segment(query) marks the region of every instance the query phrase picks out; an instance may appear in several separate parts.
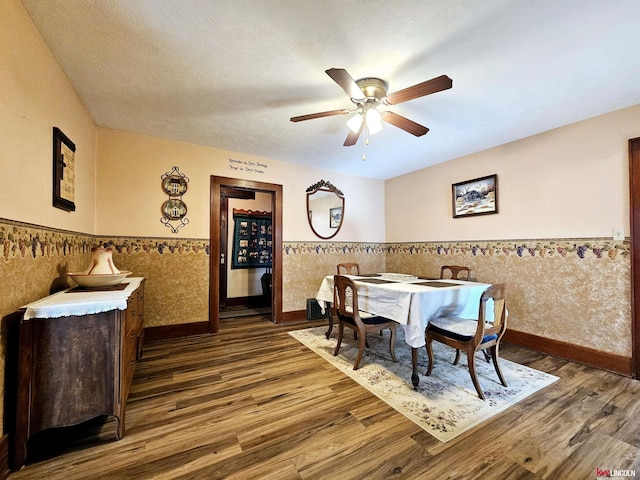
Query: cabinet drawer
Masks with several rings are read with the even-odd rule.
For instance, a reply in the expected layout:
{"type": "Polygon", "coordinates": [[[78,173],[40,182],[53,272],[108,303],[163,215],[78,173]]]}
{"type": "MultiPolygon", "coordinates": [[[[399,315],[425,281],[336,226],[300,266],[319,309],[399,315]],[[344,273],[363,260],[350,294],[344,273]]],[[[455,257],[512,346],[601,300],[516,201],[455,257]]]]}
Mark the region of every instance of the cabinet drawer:
{"type": "Polygon", "coordinates": [[[122,388],[123,394],[122,399],[123,403],[127,401],[130,386],[132,382],[136,365],[138,337],[133,335],[129,335],[124,338],[123,346],[122,367],[122,388]]]}
{"type": "Polygon", "coordinates": [[[125,322],[125,326],[124,330],[127,335],[133,332],[138,333],[141,327],[141,318],[142,311],[140,308],[139,295],[137,291],[129,298],[127,304],[127,308],[125,322]]]}

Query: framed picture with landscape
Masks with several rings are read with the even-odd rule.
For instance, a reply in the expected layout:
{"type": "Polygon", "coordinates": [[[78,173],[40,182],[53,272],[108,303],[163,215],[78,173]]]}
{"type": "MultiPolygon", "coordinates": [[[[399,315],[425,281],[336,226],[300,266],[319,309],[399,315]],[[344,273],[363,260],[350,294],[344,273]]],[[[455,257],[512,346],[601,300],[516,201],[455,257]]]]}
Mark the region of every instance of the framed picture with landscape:
{"type": "Polygon", "coordinates": [[[453,218],[467,217],[470,216],[492,214],[498,213],[498,181],[497,174],[491,175],[474,179],[452,184],[453,218]]]}

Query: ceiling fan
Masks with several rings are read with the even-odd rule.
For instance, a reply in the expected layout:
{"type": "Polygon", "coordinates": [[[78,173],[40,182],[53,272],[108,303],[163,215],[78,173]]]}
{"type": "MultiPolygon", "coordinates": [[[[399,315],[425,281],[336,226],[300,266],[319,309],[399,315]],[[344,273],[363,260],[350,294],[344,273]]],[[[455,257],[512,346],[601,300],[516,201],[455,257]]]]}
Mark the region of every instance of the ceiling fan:
{"type": "Polygon", "coordinates": [[[345,69],[337,68],[332,68],[325,71],[347,94],[355,105],[354,109],[339,109],[299,116],[291,117],[289,121],[298,122],[323,117],[356,113],[347,121],[350,131],[343,146],[351,146],[355,144],[364,129],[367,142],[369,134],[374,134],[382,128],[382,120],[418,137],[427,133],[429,129],[407,118],[390,111],[379,112],[379,107],[383,106],[394,105],[444,90],[452,88],[452,81],[448,76],[443,75],[389,94],[387,93],[388,83],[381,79],[373,77],[354,80],[345,69]]]}

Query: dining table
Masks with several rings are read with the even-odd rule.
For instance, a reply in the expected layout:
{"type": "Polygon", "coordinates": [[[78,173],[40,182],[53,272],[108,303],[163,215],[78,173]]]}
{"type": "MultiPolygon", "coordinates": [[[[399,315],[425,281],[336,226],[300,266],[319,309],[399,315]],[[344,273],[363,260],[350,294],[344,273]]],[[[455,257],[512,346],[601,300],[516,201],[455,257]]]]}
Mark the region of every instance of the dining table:
{"type": "MultiPolygon", "coordinates": [[[[477,318],[480,298],[482,294],[492,284],[470,281],[431,278],[398,273],[376,273],[372,274],[344,275],[354,281],[358,292],[359,310],[391,319],[401,325],[404,331],[406,343],[412,348],[412,384],[416,390],[419,384],[418,365],[418,350],[426,345],[425,330],[430,320],[442,316],[456,316],[464,318],[477,318]]],[[[323,312],[333,303],[334,275],[325,276],[316,295],[316,299],[323,312]]],[[[325,336],[330,337],[333,326],[333,316],[329,308],[329,328],[325,336]]]]}

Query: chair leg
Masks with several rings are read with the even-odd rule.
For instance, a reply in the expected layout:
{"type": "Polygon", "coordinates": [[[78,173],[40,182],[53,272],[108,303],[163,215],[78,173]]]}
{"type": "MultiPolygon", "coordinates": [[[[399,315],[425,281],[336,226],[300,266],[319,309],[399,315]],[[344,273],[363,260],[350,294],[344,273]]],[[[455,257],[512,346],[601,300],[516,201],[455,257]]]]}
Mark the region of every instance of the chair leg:
{"type": "Polygon", "coordinates": [[[393,362],[396,362],[395,352],[394,350],[395,346],[396,330],[390,328],[391,333],[390,338],[390,351],[393,362]]]}
{"type": "Polygon", "coordinates": [[[460,359],[461,353],[459,349],[456,349],[456,353],[455,360],[454,359],[453,365],[457,365],[460,359]]]}
{"type": "Polygon", "coordinates": [[[432,341],[433,340],[428,337],[427,336],[426,344],[426,348],[428,356],[428,368],[425,375],[429,376],[431,373],[433,368],[434,362],[434,358],[432,346],[432,341]]]}
{"type": "Polygon", "coordinates": [[[354,363],[354,365],[353,370],[357,370],[361,361],[364,351],[366,343],[366,336],[365,332],[360,332],[359,337],[359,347],[358,354],[354,363]]]}
{"type": "Polygon", "coordinates": [[[338,335],[336,347],[333,355],[336,356],[338,355],[343,337],[344,331],[344,327],[342,323],[339,323],[338,328],[338,335]]]}
{"type": "Polygon", "coordinates": [[[479,397],[483,400],[485,399],[477,377],[475,366],[475,349],[467,349],[467,357],[469,372],[471,376],[472,381],[477,392],[479,397]]]}
{"type": "Polygon", "coordinates": [[[328,306],[326,307],[329,309],[328,314],[328,329],[326,333],[325,334],[326,338],[329,339],[333,328],[334,323],[333,316],[331,312],[331,308],[328,306]]]}
{"type": "Polygon", "coordinates": [[[487,350],[489,349],[485,349],[481,351],[483,352],[486,362],[489,363],[491,360],[491,355],[487,350]]]}
{"type": "MultiPolygon", "coordinates": [[[[358,333],[355,329],[354,331],[354,340],[357,341],[358,341],[358,333]]],[[[367,341],[365,337],[365,344],[367,348],[369,348],[368,339],[367,341]]]]}
{"type": "Polygon", "coordinates": [[[507,387],[507,384],[501,371],[501,369],[499,363],[499,354],[498,345],[494,345],[496,346],[491,347],[491,356],[493,360],[494,367],[499,378],[503,386],[507,387]]]}

